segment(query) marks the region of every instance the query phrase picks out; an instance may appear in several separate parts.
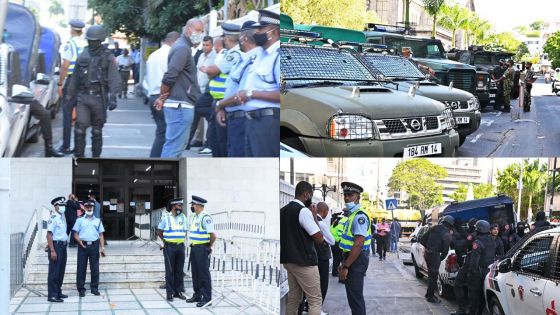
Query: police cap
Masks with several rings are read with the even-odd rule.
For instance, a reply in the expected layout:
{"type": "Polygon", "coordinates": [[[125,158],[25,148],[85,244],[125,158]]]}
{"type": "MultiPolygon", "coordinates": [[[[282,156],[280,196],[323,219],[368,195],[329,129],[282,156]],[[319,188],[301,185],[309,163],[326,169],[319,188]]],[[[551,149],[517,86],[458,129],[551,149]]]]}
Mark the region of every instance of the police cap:
{"type": "Polygon", "coordinates": [[[87,200],[89,201],[86,201],[83,203],[85,207],[91,207],[95,205],[95,202],[91,200],[87,200]]]}
{"type": "Polygon", "coordinates": [[[65,203],[66,199],[65,197],[61,196],[62,197],[57,197],[51,200],[51,204],[54,206],[59,205],[61,205],[65,203]]]}
{"type": "Polygon", "coordinates": [[[250,20],[246,21],[245,21],[241,27],[241,31],[248,30],[248,29],[252,29],[252,26],[257,23],[257,22],[250,20]]]}
{"type": "Polygon", "coordinates": [[[273,25],[280,25],[280,15],[277,13],[268,10],[260,9],[262,10],[258,10],[259,14],[259,16],[258,23],[253,24],[251,28],[259,28],[264,26],[273,25]]]}
{"type": "Polygon", "coordinates": [[[171,199],[168,204],[171,206],[181,204],[181,206],[184,202],[184,199],[182,198],[174,198],[176,199],[171,199]]]}
{"type": "Polygon", "coordinates": [[[94,25],[90,27],[89,27],[86,32],[86,39],[89,40],[93,41],[97,40],[101,41],[105,40],[106,34],[105,30],[102,25],[94,25]]]}
{"type": "Polygon", "coordinates": [[[71,29],[80,31],[85,27],[85,23],[83,21],[76,19],[71,19],[68,24],[70,25],[71,29]]]}
{"type": "Polygon", "coordinates": [[[363,192],[363,188],[360,186],[354,183],[350,182],[342,182],[341,185],[343,192],[344,193],[355,193],[359,194],[363,192]]]}
{"type": "Polygon", "coordinates": [[[225,35],[238,35],[241,29],[241,28],[239,25],[231,23],[222,23],[221,27],[222,27],[224,36],[225,35]]]}
{"type": "Polygon", "coordinates": [[[490,231],[490,223],[485,220],[478,220],[475,225],[475,228],[477,232],[482,233],[489,233],[490,231]]]}
{"type": "Polygon", "coordinates": [[[207,200],[198,196],[192,195],[192,199],[191,204],[196,204],[204,206],[207,202],[207,200]]]}

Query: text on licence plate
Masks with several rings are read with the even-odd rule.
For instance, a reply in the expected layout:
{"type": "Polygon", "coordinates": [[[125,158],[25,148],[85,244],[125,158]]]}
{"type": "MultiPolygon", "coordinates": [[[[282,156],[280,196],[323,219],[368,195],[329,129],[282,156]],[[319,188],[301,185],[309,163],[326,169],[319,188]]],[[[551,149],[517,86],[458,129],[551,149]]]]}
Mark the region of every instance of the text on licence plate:
{"type": "Polygon", "coordinates": [[[491,97],[496,97],[496,94],[489,94],[489,97],[493,98],[491,97]]]}
{"type": "Polygon", "coordinates": [[[456,123],[459,124],[466,124],[470,123],[470,117],[456,117],[456,123]]]}
{"type": "Polygon", "coordinates": [[[412,157],[432,155],[441,154],[442,152],[442,144],[440,143],[431,143],[433,144],[428,144],[411,146],[404,148],[403,157],[408,158],[408,157],[412,157]]]}

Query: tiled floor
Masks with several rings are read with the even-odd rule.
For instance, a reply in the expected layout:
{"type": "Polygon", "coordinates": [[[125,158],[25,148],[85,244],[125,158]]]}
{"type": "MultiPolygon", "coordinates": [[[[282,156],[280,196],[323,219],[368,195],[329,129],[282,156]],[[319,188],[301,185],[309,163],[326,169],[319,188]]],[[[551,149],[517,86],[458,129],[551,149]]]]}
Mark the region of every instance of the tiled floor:
{"type": "MultiPolygon", "coordinates": [[[[172,303],[165,300],[165,290],[157,289],[112,289],[100,290],[101,296],[95,296],[87,292],[85,297],[79,298],[76,291],[63,292],[69,296],[63,303],[49,303],[46,297],[36,295],[25,289],[20,289],[11,300],[10,309],[11,314],[23,314],[27,315],[36,314],[58,314],[109,315],[166,314],[193,314],[197,315],[216,314],[225,315],[238,313],[239,308],[233,307],[226,302],[218,303],[214,308],[207,310],[201,310],[192,303],[187,303],[183,300],[175,299],[172,303]]],[[[246,314],[260,314],[259,310],[251,307],[246,314]]],[[[239,299],[234,301],[241,306],[247,305],[247,303],[239,299]]],[[[191,292],[187,292],[185,296],[190,296],[191,292]]]]}

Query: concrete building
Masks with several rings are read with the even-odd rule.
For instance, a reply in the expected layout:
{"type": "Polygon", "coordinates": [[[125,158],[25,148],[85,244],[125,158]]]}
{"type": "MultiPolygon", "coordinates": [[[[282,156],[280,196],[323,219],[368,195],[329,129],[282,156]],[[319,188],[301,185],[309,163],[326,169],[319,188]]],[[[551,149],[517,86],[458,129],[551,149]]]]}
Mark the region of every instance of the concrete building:
{"type": "Polygon", "coordinates": [[[478,165],[478,161],[477,157],[472,159],[456,159],[446,160],[447,163],[442,163],[441,166],[445,168],[449,175],[444,179],[436,181],[437,183],[443,186],[443,199],[446,204],[454,200],[450,197],[461,184],[466,185],[473,184],[473,185],[485,183],[488,183],[488,177],[485,177],[484,170],[478,165]]]}

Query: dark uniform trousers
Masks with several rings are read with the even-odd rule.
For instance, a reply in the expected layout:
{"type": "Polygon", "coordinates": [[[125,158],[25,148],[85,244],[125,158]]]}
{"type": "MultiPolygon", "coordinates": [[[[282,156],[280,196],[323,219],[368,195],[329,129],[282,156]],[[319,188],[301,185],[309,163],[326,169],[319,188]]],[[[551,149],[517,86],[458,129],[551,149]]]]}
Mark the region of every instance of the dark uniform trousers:
{"type": "Polygon", "coordinates": [[[470,303],[469,308],[469,315],[481,315],[485,307],[485,301],[483,287],[484,282],[484,277],[486,273],[483,275],[479,272],[469,271],[467,276],[468,280],[467,282],[468,294],[468,298],[470,303]]]}
{"type": "Polygon", "coordinates": [[[82,241],[86,247],[78,246],[77,269],[77,288],[79,292],[85,292],[85,282],[88,260],[89,260],[91,275],[91,279],[90,288],[92,292],[98,291],[99,277],[99,240],[95,240],[92,245],[86,245],[86,241],[82,241]]]}
{"type": "Polygon", "coordinates": [[[366,315],[366,307],[363,293],[364,279],[369,263],[368,251],[362,251],[355,261],[352,264],[349,269],[345,283],[347,298],[353,315],[366,315]]]}
{"type": "Polygon", "coordinates": [[[278,157],[280,154],[280,148],[277,144],[278,140],[280,137],[280,127],[279,123],[280,119],[279,108],[269,108],[262,110],[257,110],[246,113],[250,118],[246,119],[245,130],[245,153],[247,157],[278,157]],[[267,115],[265,111],[273,110],[274,115],[267,115]]]}
{"type": "Polygon", "coordinates": [[[462,267],[458,272],[454,284],[454,289],[455,299],[457,302],[459,310],[466,312],[468,298],[467,297],[468,288],[467,285],[467,267],[462,267]]]}
{"type": "Polygon", "coordinates": [[[322,301],[324,302],[328,289],[329,281],[329,268],[330,260],[328,259],[319,259],[318,261],[318,265],[320,280],[320,285],[322,297],[322,301]]]}
{"type": "Polygon", "coordinates": [[[433,297],[437,286],[437,279],[439,275],[440,257],[439,253],[431,251],[426,250],[424,256],[427,264],[428,272],[428,286],[426,296],[426,298],[433,297]]]}
{"type": "Polygon", "coordinates": [[[63,148],[70,148],[71,133],[72,127],[72,113],[73,109],[76,105],[77,99],[76,97],[67,97],[66,89],[70,81],[71,75],[69,75],[66,80],[63,90],[63,97],[61,101],[62,105],[63,121],[63,145],[62,143],[63,148]]]}
{"type": "Polygon", "coordinates": [[[51,252],[49,248],[48,253],[49,263],[48,274],[48,298],[59,298],[62,293],[61,288],[64,278],[67,260],[67,242],[57,241],[53,241],[53,246],[57,256],[57,260],[55,261],[50,260],[50,256],[51,252]]]}
{"type": "Polygon", "coordinates": [[[227,157],[245,157],[245,129],[246,119],[244,115],[244,111],[237,111],[233,112],[227,113],[227,157]]]}
{"type": "Polygon", "coordinates": [[[101,155],[102,147],[102,130],[106,117],[106,112],[101,95],[90,95],[83,93],[78,94],[77,115],[77,119],[75,127],[75,157],[83,157],[86,143],[86,131],[91,125],[92,129],[92,157],[98,157],[101,155]]]}
{"type": "Polygon", "coordinates": [[[184,243],[176,244],[178,243],[173,243],[165,242],[164,250],[165,265],[165,269],[166,291],[167,295],[170,295],[182,293],[184,286],[183,271],[185,259],[185,247],[184,243]]]}
{"type": "Polygon", "coordinates": [[[338,275],[338,268],[343,258],[342,255],[342,251],[339,246],[339,242],[336,242],[334,246],[332,244],[331,249],[333,261],[332,269],[331,273],[334,275],[338,275]]]}
{"type": "Polygon", "coordinates": [[[224,127],[219,124],[216,119],[217,113],[214,111],[216,102],[220,100],[215,100],[212,104],[212,110],[210,119],[208,127],[208,133],[207,135],[209,147],[212,149],[212,157],[227,157],[227,142],[228,138],[227,133],[227,127],[228,126],[224,127]]]}
{"type": "Polygon", "coordinates": [[[158,94],[149,96],[148,105],[150,107],[152,116],[156,124],[156,128],[154,141],[151,148],[150,157],[157,158],[161,157],[162,148],[165,142],[166,124],[164,115],[163,110],[157,110],[153,105],[160,95],[158,94]]]}
{"type": "Polygon", "coordinates": [[[39,102],[34,100],[30,105],[30,115],[34,117],[39,120],[43,137],[46,142],[52,142],[52,134],[51,121],[50,112],[43,107],[39,102]]]}
{"type": "MultiPolygon", "coordinates": [[[[76,220],[68,220],[67,223],[67,229],[66,234],[69,235],[69,245],[75,245],[77,244],[74,238],[74,233],[76,232],[72,230],[72,229],[75,224],[76,220]]],[[[75,211],[77,210],[72,210],[75,211]]]]}
{"type": "Polygon", "coordinates": [[[209,302],[212,298],[212,294],[211,279],[209,267],[210,267],[210,261],[209,257],[210,253],[210,248],[206,245],[191,245],[191,254],[190,258],[191,262],[194,296],[201,302],[209,302]]]}

